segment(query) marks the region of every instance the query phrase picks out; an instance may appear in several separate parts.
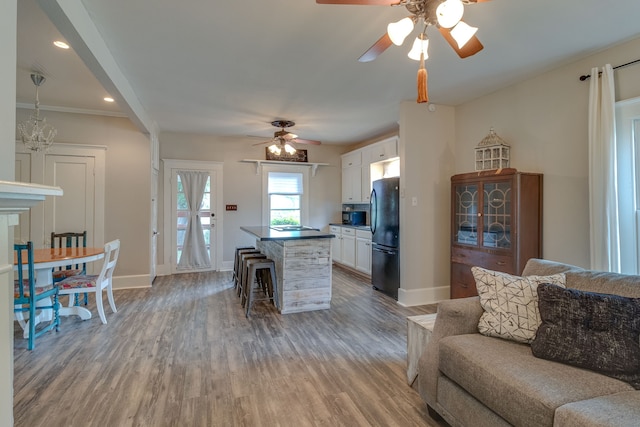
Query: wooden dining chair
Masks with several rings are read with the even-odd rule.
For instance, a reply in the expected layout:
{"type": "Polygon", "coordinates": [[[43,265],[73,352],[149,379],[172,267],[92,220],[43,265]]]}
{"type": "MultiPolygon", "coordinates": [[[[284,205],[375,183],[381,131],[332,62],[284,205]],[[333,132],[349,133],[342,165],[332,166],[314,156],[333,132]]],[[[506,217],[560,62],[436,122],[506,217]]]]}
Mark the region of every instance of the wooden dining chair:
{"type": "Polygon", "coordinates": [[[104,261],[99,275],[90,275],[82,274],[69,277],[57,283],[60,295],[69,295],[69,307],[73,306],[74,302],[73,295],[84,293],[95,293],[97,309],[101,320],[103,324],[107,324],[103,305],[102,294],[103,290],[106,290],[109,303],[114,314],[117,311],[112,292],[112,277],[117,261],[119,255],[120,243],[118,239],[105,244],[104,249],[104,261]]]}
{"type": "MultiPolygon", "coordinates": [[[[75,232],[51,233],[51,248],[55,248],[86,247],[87,239],[87,231],[75,232]]],[[[56,283],[69,277],[81,274],[86,274],[86,263],[80,264],[73,264],[56,268],[52,271],[53,282],[56,283]]],[[[84,305],[88,305],[88,294],[84,292],[84,305]]],[[[74,304],[79,304],[79,294],[76,294],[74,304]]]]}
{"type": "Polygon", "coordinates": [[[29,317],[28,326],[29,330],[28,343],[28,349],[31,351],[34,347],[35,338],[53,329],[59,331],[59,316],[58,287],[53,285],[35,287],[35,274],[33,250],[33,242],[28,242],[25,244],[15,244],[14,249],[16,256],[17,279],[14,283],[14,312],[29,312],[29,317]],[[46,310],[49,309],[53,310],[53,317],[50,323],[36,332],[36,310],[46,310]],[[27,268],[25,273],[25,264],[27,268]]]}

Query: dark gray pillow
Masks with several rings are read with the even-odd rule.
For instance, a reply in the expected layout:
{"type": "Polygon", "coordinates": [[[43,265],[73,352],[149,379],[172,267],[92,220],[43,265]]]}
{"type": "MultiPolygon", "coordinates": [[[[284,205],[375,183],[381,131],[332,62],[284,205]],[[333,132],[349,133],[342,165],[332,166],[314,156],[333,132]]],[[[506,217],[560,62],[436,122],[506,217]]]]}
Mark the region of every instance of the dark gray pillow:
{"type": "Polygon", "coordinates": [[[541,324],[531,345],[534,356],[592,370],[629,383],[636,389],[640,389],[640,298],[628,298],[615,295],[594,293],[565,288],[550,284],[540,284],[537,289],[541,324]]]}

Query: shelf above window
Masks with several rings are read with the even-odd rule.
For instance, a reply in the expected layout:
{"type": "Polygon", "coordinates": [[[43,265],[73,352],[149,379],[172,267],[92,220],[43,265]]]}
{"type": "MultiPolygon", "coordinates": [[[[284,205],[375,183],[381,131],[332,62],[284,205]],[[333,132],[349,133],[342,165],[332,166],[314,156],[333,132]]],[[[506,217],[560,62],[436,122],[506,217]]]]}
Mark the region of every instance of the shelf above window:
{"type": "Polygon", "coordinates": [[[279,161],[271,160],[245,159],[240,162],[255,163],[256,169],[256,175],[260,175],[261,164],[275,164],[279,165],[300,166],[306,166],[312,168],[312,176],[316,175],[317,168],[320,166],[331,166],[327,163],[322,163],[300,162],[279,161]]]}

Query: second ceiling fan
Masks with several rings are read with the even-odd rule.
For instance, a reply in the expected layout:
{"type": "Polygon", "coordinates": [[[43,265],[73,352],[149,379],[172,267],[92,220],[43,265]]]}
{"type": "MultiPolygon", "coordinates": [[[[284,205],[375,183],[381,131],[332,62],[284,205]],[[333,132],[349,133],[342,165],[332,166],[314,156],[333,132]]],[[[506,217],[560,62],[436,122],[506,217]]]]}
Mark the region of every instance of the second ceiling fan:
{"type": "Polygon", "coordinates": [[[268,148],[270,152],[280,155],[283,150],[288,154],[293,155],[297,150],[290,144],[294,143],[316,145],[321,145],[320,141],[304,139],[301,139],[295,134],[286,130],[288,128],[295,126],[295,122],[287,120],[276,120],[271,122],[272,126],[280,128],[282,129],[275,132],[274,136],[271,140],[258,143],[253,145],[271,144],[268,148]]]}
{"type": "Polygon", "coordinates": [[[424,60],[428,58],[427,50],[429,41],[426,31],[430,25],[436,26],[441,34],[457,54],[462,58],[470,57],[482,50],[483,46],[475,34],[478,29],[470,26],[461,20],[464,12],[464,5],[489,1],[490,0],[315,0],[319,4],[353,5],[404,6],[411,14],[397,22],[388,24],[387,32],[366,51],[358,60],[362,62],[368,62],[375,59],[393,44],[400,46],[417,25],[422,25],[422,31],[416,38],[411,49],[408,54],[409,58],[420,61],[421,65],[418,74],[418,97],[417,102],[428,102],[427,87],[427,74],[424,65],[424,60]]]}

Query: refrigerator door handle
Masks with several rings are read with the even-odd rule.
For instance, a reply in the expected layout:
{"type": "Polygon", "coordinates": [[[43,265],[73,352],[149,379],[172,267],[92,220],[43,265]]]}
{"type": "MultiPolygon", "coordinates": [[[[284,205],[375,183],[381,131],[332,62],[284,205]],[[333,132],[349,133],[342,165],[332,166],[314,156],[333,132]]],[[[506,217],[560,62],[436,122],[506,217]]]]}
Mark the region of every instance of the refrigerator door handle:
{"type": "Polygon", "coordinates": [[[375,233],[377,226],[377,215],[376,211],[377,207],[377,197],[375,189],[373,189],[371,193],[370,200],[370,210],[371,222],[370,227],[373,235],[375,233]]]}

